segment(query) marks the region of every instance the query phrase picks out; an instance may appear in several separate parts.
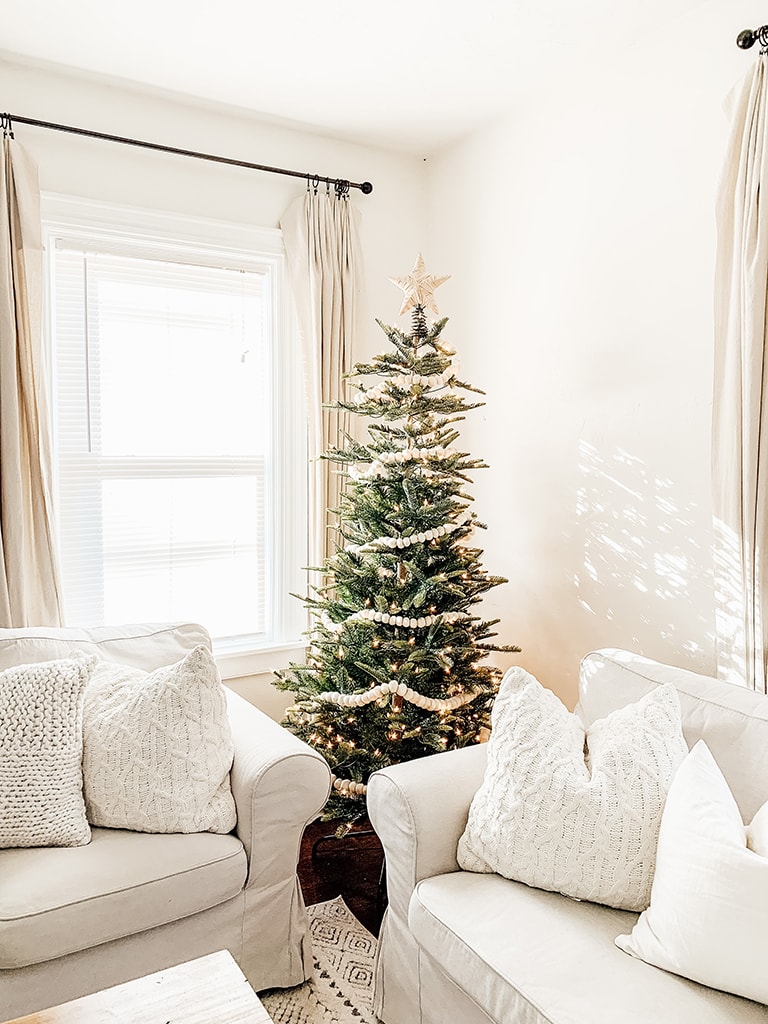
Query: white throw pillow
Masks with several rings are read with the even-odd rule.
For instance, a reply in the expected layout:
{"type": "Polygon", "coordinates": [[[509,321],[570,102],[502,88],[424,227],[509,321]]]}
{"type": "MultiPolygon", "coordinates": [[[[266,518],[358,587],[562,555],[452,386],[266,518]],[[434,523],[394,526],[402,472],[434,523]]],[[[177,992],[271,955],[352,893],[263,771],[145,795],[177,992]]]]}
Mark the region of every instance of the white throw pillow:
{"type": "Polygon", "coordinates": [[[487,767],[483,783],[472,801],[467,827],[458,844],[458,862],[465,871],[494,872],[526,884],[623,909],[642,910],[649,904],[658,832],[665,797],[675,771],[687,753],[681,726],[678,696],[673,686],[659,687],[634,704],[624,707],[593,723],[586,735],[583,723],[533,677],[519,667],[506,672],[493,708],[487,767]]]}
{"type": "Polygon", "coordinates": [[[73,658],[8,668],[0,673],[0,847],[79,846],[89,843],[90,833],[83,797],[82,748],[83,693],[96,659],[77,655],[73,658]]]}
{"type": "Polygon", "coordinates": [[[217,668],[209,650],[201,644],[177,663],[148,673],[140,669],[100,661],[86,690],[83,723],[84,750],[83,769],[88,820],[94,825],[158,833],[210,831],[224,833],[232,831],[237,818],[229,781],[234,750],[224,694],[217,668]]]}
{"type": "Polygon", "coordinates": [[[711,987],[768,1004],[768,803],[764,804],[746,829],[728,784],[704,741],[699,741],[681,766],[669,792],[662,819],[650,906],[640,917],[630,935],[621,935],[615,940],[619,948],[655,966],[711,987]]]}

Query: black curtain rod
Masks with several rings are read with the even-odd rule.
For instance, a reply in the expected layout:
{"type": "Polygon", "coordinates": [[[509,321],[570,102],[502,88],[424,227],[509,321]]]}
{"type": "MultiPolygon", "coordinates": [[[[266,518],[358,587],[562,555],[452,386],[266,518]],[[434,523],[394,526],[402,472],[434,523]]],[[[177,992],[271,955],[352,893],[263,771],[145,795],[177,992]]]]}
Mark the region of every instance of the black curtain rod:
{"type": "Polygon", "coordinates": [[[755,43],[759,41],[761,48],[761,52],[768,50],[768,25],[764,25],[754,30],[746,29],[739,33],[736,42],[739,47],[743,49],[750,49],[755,43]]]}
{"type": "Polygon", "coordinates": [[[373,185],[369,182],[356,183],[346,180],[265,165],[189,150],[79,128],[5,113],[0,116],[2,127],[11,132],[14,123],[24,124],[148,149],[261,171],[285,175],[304,179],[315,188],[322,182],[328,185],[333,185],[337,195],[344,195],[352,188],[356,188],[366,195],[373,191],[373,185]]]}

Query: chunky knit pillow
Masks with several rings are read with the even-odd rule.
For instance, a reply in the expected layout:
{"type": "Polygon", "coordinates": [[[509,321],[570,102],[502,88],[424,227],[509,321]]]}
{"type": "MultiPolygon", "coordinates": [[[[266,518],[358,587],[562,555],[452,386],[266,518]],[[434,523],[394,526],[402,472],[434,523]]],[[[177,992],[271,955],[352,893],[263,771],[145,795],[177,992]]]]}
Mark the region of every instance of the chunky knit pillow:
{"type": "Polygon", "coordinates": [[[91,838],[83,799],[82,744],[83,693],[96,658],[77,657],[9,668],[0,673],[0,847],[63,846],[86,845],[91,838]]]}
{"type": "Polygon", "coordinates": [[[649,904],[660,820],[668,788],[687,751],[682,732],[678,699],[674,686],[660,686],[637,702],[593,723],[586,734],[582,722],[562,705],[558,698],[519,667],[507,671],[494,706],[486,776],[471,805],[467,827],[458,845],[458,862],[466,870],[497,873],[532,886],[628,910],[641,911],[649,904]]]}
{"type": "Polygon", "coordinates": [[[228,778],[234,751],[222,684],[213,658],[206,646],[199,645],[178,663],[150,672],[102,661],[96,666],[85,696],[83,733],[84,737],[83,769],[88,820],[94,825],[158,833],[210,831],[224,833],[233,830],[237,816],[228,778]]]}

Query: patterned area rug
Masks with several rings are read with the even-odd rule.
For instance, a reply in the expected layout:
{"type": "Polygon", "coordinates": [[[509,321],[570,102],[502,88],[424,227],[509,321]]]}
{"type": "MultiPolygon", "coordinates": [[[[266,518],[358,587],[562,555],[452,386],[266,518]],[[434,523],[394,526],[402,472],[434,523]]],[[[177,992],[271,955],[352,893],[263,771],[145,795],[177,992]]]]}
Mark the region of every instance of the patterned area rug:
{"type": "Polygon", "coordinates": [[[327,902],[313,905],[308,908],[316,971],[311,979],[298,988],[261,993],[260,998],[275,1024],[379,1024],[372,1010],[373,984],[373,968],[376,940],[352,915],[341,897],[327,902]]]}

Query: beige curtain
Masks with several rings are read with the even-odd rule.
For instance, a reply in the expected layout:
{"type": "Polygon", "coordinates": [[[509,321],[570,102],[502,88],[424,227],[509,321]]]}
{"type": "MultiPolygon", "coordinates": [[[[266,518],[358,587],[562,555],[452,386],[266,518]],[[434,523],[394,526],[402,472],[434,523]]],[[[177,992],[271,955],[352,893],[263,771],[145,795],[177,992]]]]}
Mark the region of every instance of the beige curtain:
{"type": "Polygon", "coordinates": [[[0,627],[62,624],[57,565],[51,523],[49,430],[45,412],[41,368],[42,252],[39,191],[36,167],[23,149],[6,134],[3,139],[3,156],[0,183],[2,194],[2,218],[0,224],[0,467],[0,627]]]}
{"type": "Polygon", "coordinates": [[[310,499],[309,543],[310,563],[317,567],[336,550],[335,519],[329,514],[338,507],[342,484],[341,476],[333,464],[319,458],[328,448],[343,445],[343,433],[350,429],[349,414],[324,408],[325,404],[338,402],[344,394],[343,375],[352,369],[352,348],[362,284],[358,214],[347,197],[337,198],[334,193],[308,191],[290,204],[280,221],[302,340],[309,409],[310,499]]]}
{"type": "Polygon", "coordinates": [[[768,142],[766,138],[768,106],[768,58],[762,55],[731,96],[731,130],[717,205],[718,237],[715,290],[715,361],[713,419],[713,472],[718,674],[725,679],[767,693],[768,617],[768,388],[766,350],[766,330],[768,279],[768,142]]]}

